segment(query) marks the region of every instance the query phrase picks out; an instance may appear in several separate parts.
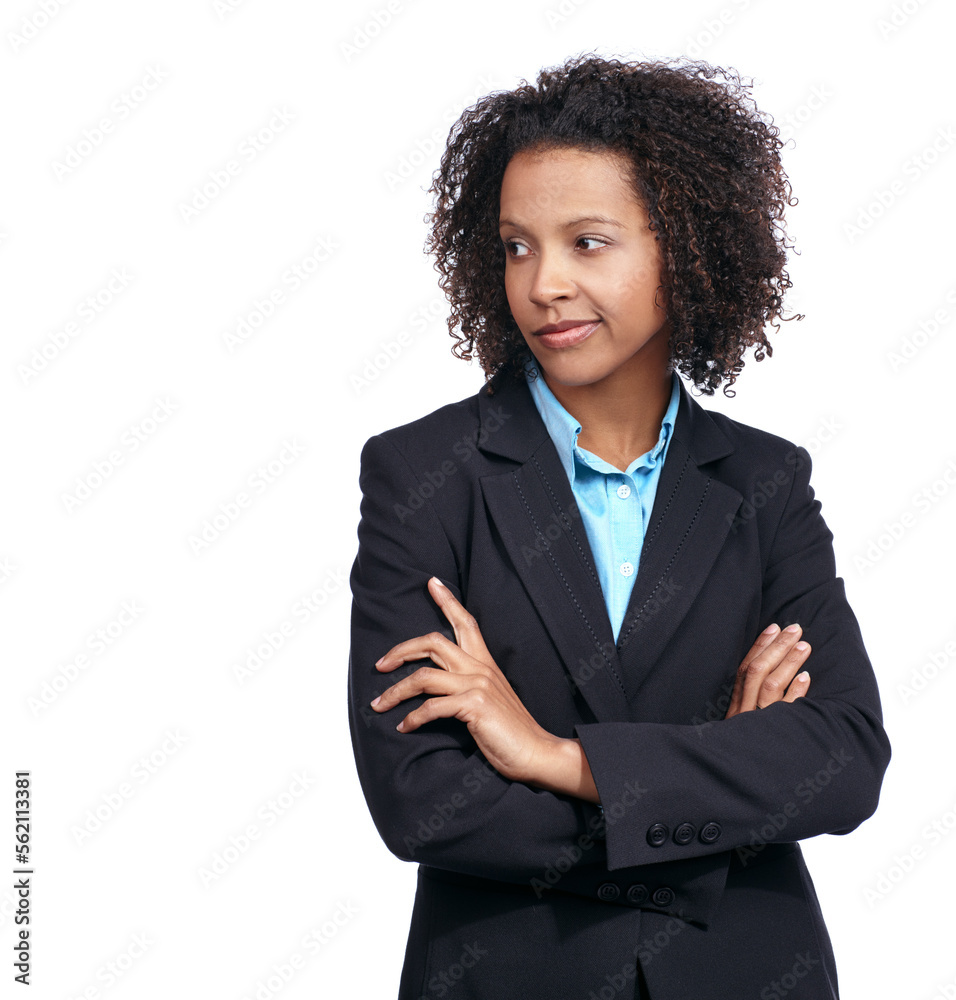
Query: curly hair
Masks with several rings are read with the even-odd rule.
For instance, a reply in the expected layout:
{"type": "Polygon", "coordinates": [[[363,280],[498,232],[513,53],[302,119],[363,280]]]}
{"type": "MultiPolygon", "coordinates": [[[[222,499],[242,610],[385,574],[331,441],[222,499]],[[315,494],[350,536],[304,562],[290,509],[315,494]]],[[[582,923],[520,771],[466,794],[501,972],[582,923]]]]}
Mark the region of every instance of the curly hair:
{"type": "Polygon", "coordinates": [[[476,352],[491,393],[497,375],[508,370],[520,380],[531,354],[510,312],[504,285],[505,257],[497,226],[504,168],[518,151],[571,148],[622,153],[630,160],[636,193],[644,204],[661,253],[664,302],[671,325],[671,363],[707,395],[723,383],[726,396],[743,367],[745,350],[754,346],[756,361],[773,354],[764,327],[803,316],[782,316],[783,294],[792,285],[785,269],[787,244],[783,218],[785,205],[797,204],[778,156],[783,143],[771,118],[758,111],[738,73],[697,61],[622,62],[589,53],[568,59],[563,66],[541,70],[534,86],[525,80],[513,91],[494,91],[464,111],[454,125],[428,193],[435,195],[435,211],[425,216],[431,228],[425,245],[441,275],[440,285],[451,305],[448,326],[455,356],[469,361],[476,352]]]}

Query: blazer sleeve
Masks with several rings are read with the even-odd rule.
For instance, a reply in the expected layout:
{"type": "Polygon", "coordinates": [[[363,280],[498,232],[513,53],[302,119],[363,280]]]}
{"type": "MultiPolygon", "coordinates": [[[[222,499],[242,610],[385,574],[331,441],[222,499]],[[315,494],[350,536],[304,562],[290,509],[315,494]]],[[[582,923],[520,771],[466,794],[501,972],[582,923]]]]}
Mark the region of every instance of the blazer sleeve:
{"type": "MultiPolygon", "coordinates": [[[[876,680],[841,579],[836,574],[831,535],[809,482],[811,463],[807,450],[795,448],[789,495],[772,538],[762,580],[761,625],[799,623],[812,650],[806,666],[811,675],[809,694],[791,704],[782,702],[726,719],[693,725],[611,722],[576,725],[601,801],[618,802],[627,783],[640,782],[646,789],[638,808],[627,810],[607,831],[606,844],[609,870],[735,849],[743,864],[770,843],[794,841],[825,833],[846,834],[875,812],[890,753],[876,680]]],[[[730,531],[749,530],[746,521],[740,518],[730,531]]]]}
{"type": "Polygon", "coordinates": [[[402,677],[433,661],[421,658],[382,675],[373,663],[398,642],[437,630],[454,642],[454,631],[426,589],[427,579],[437,575],[461,601],[456,554],[417,477],[393,443],[380,434],[367,440],[360,457],[361,503],[357,553],[350,576],[352,600],[348,692],[349,724],[358,776],[374,823],[389,850],[399,858],[457,872],[513,882],[529,882],[566,854],[566,845],[595,830],[599,811],[592,804],[504,778],[489,765],[460,719],[435,720],[406,735],[395,730],[396,723],[430,696],[411,697],[385,714],[368,707],[371,700],[402,677]]]}

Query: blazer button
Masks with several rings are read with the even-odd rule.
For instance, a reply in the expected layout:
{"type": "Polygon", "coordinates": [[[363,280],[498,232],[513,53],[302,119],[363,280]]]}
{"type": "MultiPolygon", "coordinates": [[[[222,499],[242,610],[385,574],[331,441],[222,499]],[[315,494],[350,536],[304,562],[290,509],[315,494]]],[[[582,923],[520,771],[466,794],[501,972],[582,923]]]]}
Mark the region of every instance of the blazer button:
{"type": "Polygon", "coordinates": [[[696,829],[691,823],[682,823],[674,830],[673,839],[675,843],[682,846],[688,844],[693,840],[696,833],[696,829]]]}
{"type": "Polygon", "coordinates": [[[722,831],[718,823],[712,821],[705,824],[700,830],[699,838],[703,843],[708,844],[715,842],[720,836],[722,831]]]}
{"type": "Polygon", "coordinates": [[[660,823],[655,823],[647,830],[647,841],[650,846],[655,847],[662,847],[668,838],[669,830],[667,826],[660,823]]]}
{"type": "Polygon", "coordinates": [[[647,888],[644,884],[634,884],[629,887],[626,896],[628,901],[633,904],[638,905],[644,903],[647,899],[649,894],[647,888]]]}
{"type": "Polygon", "coordinates": [[[656,889],[652,895],[652,899],[655,905],[661,908],[665,908],[671,905],[674,901],[675,895],[672,889],[665,886],[663,886],[656,889]]]}
{"type": "Polygon", "coordinates": [[[608,882],[602,884],[598,887],[597,894],[598,898],[604,901],[614,901],[620,896],[620,890],[617,884],[608,882]]]}

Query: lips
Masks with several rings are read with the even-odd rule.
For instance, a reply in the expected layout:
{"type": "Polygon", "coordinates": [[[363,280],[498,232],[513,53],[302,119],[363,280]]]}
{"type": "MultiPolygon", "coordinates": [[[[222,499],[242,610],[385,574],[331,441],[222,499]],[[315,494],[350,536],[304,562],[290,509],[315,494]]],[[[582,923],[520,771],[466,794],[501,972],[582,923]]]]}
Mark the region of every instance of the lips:
{"type": "Polygon", "coordinates": [[[550,348],[564,348],[574,346],[581,343],[589,337],[600,324],[601,320],[567,320],[559,323],[546,325],[533,333],[543,345],[550,348]]]}

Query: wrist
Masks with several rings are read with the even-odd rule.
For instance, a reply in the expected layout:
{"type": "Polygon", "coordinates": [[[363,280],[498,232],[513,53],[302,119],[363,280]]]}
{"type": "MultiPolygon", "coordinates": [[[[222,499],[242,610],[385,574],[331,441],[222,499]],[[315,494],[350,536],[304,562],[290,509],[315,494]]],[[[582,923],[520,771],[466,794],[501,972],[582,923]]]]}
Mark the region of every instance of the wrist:
{"type": "Polygon", "coordinates": [[[600,801],[580,739],[572,738],[549,737],[541,746],[535,762],[535,773],[528,783],[546,790],[579,798],[596,804],[600,801]]]}

